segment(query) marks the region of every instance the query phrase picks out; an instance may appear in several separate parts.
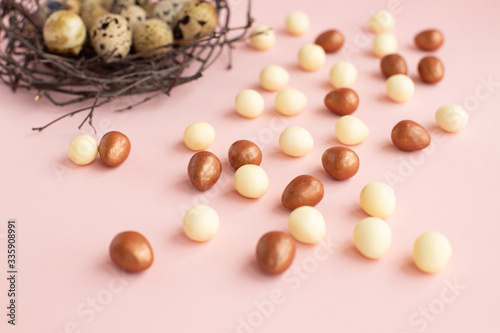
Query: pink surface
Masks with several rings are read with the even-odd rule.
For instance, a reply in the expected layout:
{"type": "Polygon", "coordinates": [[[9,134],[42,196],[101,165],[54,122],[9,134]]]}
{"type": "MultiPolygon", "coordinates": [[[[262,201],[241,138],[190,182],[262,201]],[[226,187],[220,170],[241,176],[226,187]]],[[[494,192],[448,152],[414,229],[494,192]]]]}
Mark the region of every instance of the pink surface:
{"type": "MultiPolygon", "coordinates": [[[[77,134],[92,133],[89,127],[77,131],[81,116],[65,120],[40,133],[30,131],[63,113],[44,100],[34,103],[32,93],[13,93],[1,86],[2,106],[0,129],[3,158],[0,168],[0,252],[2,275],[6,270],[5,234],[7,218],[17,218],[19,239],[18,315],[16,328],[6,324],[7,280],[0,281],[1,332],[53,333],[70,332],[408,332],[493,332],[500,326],[500,288],[498,202],[500,195],[498,136],[500,90],[498,1],[425,1],[395,0],[399,4],[394,31],[416,84],[416,93],[408,103],[396,104],[386,99],[384,81],[379,72],[379,60],[371,55],[371,34],[368,43],[362,29],[372,12],[388,7],[388,1],[359,1],[353,6],[341,1],[255,1],[253,13],[257,23],[275,27],[278,44],[268,52],[256,52],[241,44],[234,52],[233,71],[225,71],[226,54],[198,81],[175,89],[171,98],[160,98],[131,112],[112,113],[134,99],[122,99],[96,113],[97,140],[108,130],[119,130],[131,138],[132,152],[125,164],[113,170],[98,161],[84,168],[73,165],[66,155],[67,144],[77,134]],[[298,174],[312,174],[325,184],[325,199],[317,206],[327,221],[327,238],[321,247],[299,244],[293,267],[281,276],[268,276],[260,272],[253,257],[258,238],[269,230],[286,230],[288,213],[280,204],[281,191],[298,174]],[[349,58],[360,71],[354,87],[361,99],[356,115],[370,127],[370,137],[354,149],[362,160],[358,175],[348,181],[336,182],[323,172],[320,161],[322,151],[339,143],[332,132],[337,118],[323,107],[323,96],[329,91],[328,74],[331,64],[349,58]],[[394,234],[390,250],[379,262],[363,258],[352,246],[352,229],[365,216],[357,200],[362,187],[373,180],[391,182],[397,195],[396,213],[388,219],[394,234]],[[191,187],[185,170],[192,153],[181,143],[184,127],[196,121],[208,121],[215,127],[217,139],[209,149],[222,159],[224,170],[219,183],[204,194],[191,187]],[[268,192],[259,200],[244,199],[235,192],[226,152],[232,142],[244,138],[254,140],[264,152],[263,166],[271,180],[268,192]],[[142,274],[122,274],[111,264],[107,250],[112,237],[124,230],[138,230],[150,240],[156,255],[154,266],[142,274]],[[258,89],[258,72],[268,64],[280,64],[289,70],[292,79],[288,85],[306,93],[309,103],[305,111],[293,118],[280,117],[273,107],[274,94],[258,89]],[[450,239],[455,254],[446,268],[435,276],[422,274],[411,264],[412,241],[424,231],[439,230],[450,239]],[[446,44],[435,54],[445,62],[445,79],[437,85],[425,85],[416,76],[416,65],[425,54],[412,46],[415,33],[433,26],[444,31],[446,44]],[[315,73],[302,72],[296,62],[298,48],[329,27],[343,31],[347,45],[342,52],[327,56],[327,64],[315,73]],[[222,226],[213,240],[199,245],[187,239],[182,232],[182,215],[189,206],[201,203],[208,204],[218,211],[222,226]],[[429,128],[434,144],[422,152],[404,153],[391,146],[390,130],[401,119],[412,119],[429,128]],[[300,124],[312,133],[316,147],[303,158],[291,158],[280,152],[277,141],[282,128],[300,124]],[[459,134],[445,134],[434,124],[434,110],[445,104],[464,104],[470,115],[469,125],[459,134]],[[234,96],[246,87],[261,90],[266,102],[266,112],[255,120],[242,119],[233,109],[234,96]],[[312,20],[312,28],[304,37],[289,37],[284,30],[284,16],[293,9],[305,10],[312,20]]],[[[235,17],[243,22],[245,1],[234,0],[235,17]]]]}

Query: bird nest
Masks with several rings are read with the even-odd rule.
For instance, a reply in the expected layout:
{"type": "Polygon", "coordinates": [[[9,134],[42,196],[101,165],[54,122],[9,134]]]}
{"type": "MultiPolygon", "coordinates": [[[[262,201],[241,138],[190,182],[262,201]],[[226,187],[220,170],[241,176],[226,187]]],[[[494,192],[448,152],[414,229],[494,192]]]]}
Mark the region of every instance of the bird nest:
{"type": "MultiPolygon", "coordinates": [[[[238,27],[230,27],[230,7],[227,0],[212,0],[218,16],[218,25],[213,33],[198,40],[175,42],[171,45],[161,46],[171,49],[158,58],[149,53],[139,53],[131,54],[124,58],[106,59],[102,56],[97,55],[88,40],[78,56],[52,54],[44,44],[43,33],[43,24],[37,15],[39,4],[38,0],[0,0],[0,35],[0,79],[11,88],[13,92],[22,89],[36,92],[35,101],[45,97],[56,106],[79,105],[83,107],[65,114],[43,126],[32,128],[39,132],[60,120],[78,114],[86,115],[78,128],[87,123],[91,126],[94,113],[97,108],[123,96],[141,95],[135,102],[118,111],[130,109],[161,95],[169,95],[174,87],[193,81],[203,76],[205,71],[226,48],[230,53],[234,43],[244,38],[253,21],[250,14],[250,0],[248,0],[247,21],[245,25],[238,27]]],[[[232,65],[229,59],[228,69],[232,65]]]]}

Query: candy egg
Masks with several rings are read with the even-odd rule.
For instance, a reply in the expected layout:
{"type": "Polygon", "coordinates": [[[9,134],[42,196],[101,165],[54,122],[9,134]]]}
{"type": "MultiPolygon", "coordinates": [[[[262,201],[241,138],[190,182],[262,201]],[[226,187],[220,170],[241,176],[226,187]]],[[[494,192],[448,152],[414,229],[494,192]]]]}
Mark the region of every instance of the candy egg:
{"type": "Polygon", "coordinates": [[[254,143],[248,140],[240,140],[233,143],[230,147],[228,153],[228,159],[231,166],[234,170],[238,169],[242,166],[248,164],[260,165],[262,160],[262,153],[259,147],[254,143]]]}
{"type": "Polygon", "coordinates": [[[295,239],[303,243],[310,244],[317,244],[323,239],[326,233],[326,225],[322,214],[315,208],[308,206],[301,206],[292,211],[289,217],[288,224],[290,232],[295,239]]]}
{"type": "Polygon", "coordinates": [[[387,184],[380,182],[374,182],[366,185],[362,190],[360,194],[360,203],[363,210],[368,214],[372,216],[384,219],[388,217],[393,214],[395,210],[396,200],[395,194],[392,188],[387,184]]]}
{"type": "Polygon", "coordinates": [[[430,30],[425,30],[419,33],[415,37],[415,43],[417,46],[419,48],[426,51],[434,51],[440,48],[444,41],[444,36],[439,30],[435,29],[428,29],[430,30]]]}
{"type": "Polygon", "coordinates": [[[398,45],[396,37],[392,34],[388,32],[384,32],[377,34],[374,40],[373,45],[373,50],[376,56],[381,57],[381,58],[389,54],[396,53],[398,45]]]}
{"type": "Polygon", "coordinates": [[[237,112],[242,116],[248,118],[255,118],[259,116],[264,110],[264,100],[260,93],[255,90],[251,89],[247,89],[238,93],[235,100],[235,107],[237,112]]]}
{"type": "Polygon", "coordinates": [[[406,101],[413,96],[415,89],[414,84],[411,78],[406,75],[402,74],[393,75],[386,80],[386,93],[389,98],[394,101],[400,103],[406,101]]]}
{"type": "Polygon", "coordinates": [[[293,11],[287,16],[286,21],[286,28],[289,33],[293,35],[298,36],[305,34],[309,29],[310,25],[310,21],[308,16],[304,12],[298,11],[293,11]]]}
{"type": "Polygon", "coordinates": [[[452,133],[457,132],[463,129],[467,125],[468,121],[468,114],[462,106],[456,105],[446,105],[441,107],[436,111],[435,116],[436,123],[444,130],[452,133]]]}
{"type": "Polygon", "coordinates": [[[357,69],[352,63],[344,61],[340,61],[333,66],[330,71],[330,82],[334,88],[347,88],[353,85],[356,80],[357,76],[357,69]]]}
{"type": "Polygon", "coordinates": [[[49,16],[44,25],[43,30],[43,36],[44,42],[48,49],[52,52],[64,54],[65,53],[70,53],[74,55],[78,55],[83,47],[86,39],[86,30],[85,25],[81,18],[74,12],[66,10],[61,10],[55,12],[49,16]]]}
{"type": "Polygon", "coordinates": [[[275,105],[278,112],[284,115],[288,116],[292,116],[297,114],[305,108],[307,104],[307,97],[300,91],[296,89],[284,89],[277,94],[275,100],[275,105]]]}
{"type": "Polygon", "coordinates": [[[322,33],[316,38],[315,43],[323,48],[326,53],[332,53],[336,52],[343,46],[344,42],[344,37],[339,31],[331,29],[322,33]]]}
{"type": "Polygon", "coordinates": [[[218,230],[220,222],[219,217],[215,210],[208,206],[204,205],[198,205],[189,209],[185,214],[183,220],[183,229],[188,238],[200,242],[204,242],[209,240],[214,237],[218,230]]]}
{"type": "Polygon", "coordinates": [[[133,5],[126,8],[123,8],[120,13],[128,22],[130,27],[131,27],[132,31],[134,31],[138,23],[146,20],[147,15],[145,11],[142,7],[135,5],[133,5]]]}
{"type": "Polygon", "coordinates": [[[262,87],[266,90],[271,91],[276,91],[284,87],[289,81],[289,75],[287,71],[282,67],[274,65],[271,65],[266,67],[261,71],[260,76],[260,83],[262,87]]]}
{"type": "Polygon", "coordinates": [[[109,252],[111,259],[115,264],[115,265],[128,272],[140,272],[146,270],[153,264],[154,258],[153,250],[147,239],[141,234],[135,231],[123,231],[114,237],[109,248],[109,252]]]}
{"type": "Polygon", "coordinates": [[[88,135],[79,135],[72,140],[69,145],[68,150],[68,155],[71,160],[76,164],[81,165],[85,165],[89,164],[94,161],[98,151],[98,145],[96,140],[92,137],[88,135]]]}
{"type": "Polygon", "coordinates": [[[366,257],[372,259],[379,259],[386,253],[390,246],[392,235],[391,229],[387,222],[379,218],[373,217],[369,217],[360,221],[356,226],[353,233],[354,244],[358,251],[366,257]]]}
{"type": "Polygon", "coordinates": [[[266,26],[259,26],[251,31],[249,39],[252,47],[258,50],[263,51],[270,49],[274,45],[276,41],[276,37],[274,31],[270,27],[266,26]]]}
{"type": "Polygon", "coordinates": [[[397,123],[393,128],[391,134],[391,138],[394,145],[398,148],[405,151],[415,151],[423,149],[429,146],[431,139],[430,135],[424,127],[417,123],[413,121],[409,120],[404,120],[397,123]]]}
{"type": "Polygon", "coordinates": [[[324,103],[327,108],[334,113],[340,115],[349,115],[353,113],[357,108],[359,104],[359,98],[357,93],[353,89],[349,88],[340,88],[332,91],[327,94],[324,99],[324,103]]]}
{"type": "Polygon", "coordinates": [[[174,24],[174,38],[177,40],[182,40],[190,42],[213,33],[216,27],[218,18],[217,13],[213,5],[210,2],[194,0],[187,3],[179,13],[174,24]]]}
{"type": "Polygon", "coordinates": [[[316,71],[324,64],[326,59],[326,55],[324,50],[321,46],[314,44],[308,44],[302,47],[301,47],[298,54],[298,58],[299,64],[304,70],[309,71],[316,71]]]}
{"type": "Polygon", "coordinates": [[[328,149],[323,153],[322,158],[322,163],[323,167],[328,174],[333,178],[337,180],[343,180],[348,179],[354,176],[358,171],[360,162],[357,154],[352,150],[346,147],[342,147],[332,147],[328,149]]]}
{"type": "Polygon", "coordinates": [[[452,255],[452,248],[450,242],[445,236],[438,232],[428,232],[419,236],[415,241],[413,249],[413,258],[416,265],[421,271],[432,274],[437,272],[443,268],[449,261],[452,255]]]}
{"type": "Polygon", "coordinates": [[[394,17],[389,11],[385,10],[381,10],[377,12],[370,18],[368,25],[368,26],[371,31],[375,33],[379,33],[390,30],[394,27],[395,23],[395,19],[394,17]]]}
{"type": "Polygon", "coordinates": [[[130,153],[131,147],[130,141],[127,136],[119,132],[115,131],[112,131],[105,134],[102,138],[99,145],[99,154],[102,161],[107,165],[113,167],[117,166],[123,163],[128,157],[130,153]]]}
{"type": "Polygon", "coordinates": [[[299,157],[303,156],[309,152],[313,148],[314,142],[312,135],[308,131],[301,127],[297,126],[294,126],[284,129],[279,138],[279,145],[283,152],[288,155],[295,157],[299,157]]]}
{"type": "Polygon", "coordinates": [[[367,126],[358,118],[350,115],[346,115],[339,118],[335,125],[335,134],[338,140],[342,143],[346,145],[356,145],[361,143],[367,138],[369,134],[369,130],[367,126]]]}
{"type": "Polygon", "coordinates": [[[183,138],[186,146],[190,149],[195,151],[207,149],[215,140],[215,131],[213,127],[209,123],[205,122],[197,122],[190,125],[185,129],[183,138]]]}
{"type": "Polygon", "coordinates": [[[132,41],[132,31],[127,21],[123,16],[116,14],[105,14],[101,16],[93,23],[91,33],[91,40],[93,48],[98,55],[103,55],[106,59],[113,58],[124,58],[129,54],[132,41]]]}
{"type": "Polygon", "coordinates": [[[400,74],[407,74],[407,66],[406,62],[403,57],[398,54],[388,54],[382,58],[380,65],[382,73],[386,79],[393,75],[400,74]]]}
{"type": "Polygon", "coordinates": [[[429,83],[436,83],[442,80],[444,73],[444,67],[440,59],[436,57],[432,56],[428,56],[421,59],[418,65],[418,71],[421,78],[424,82],[429,83]]]}
{"type": "Polygon", "coordinates": [[[210,188],[217,182],[220,177],[222,170],[222,165],[220,161],[217,156],[210,152],[206,151],[202,151],[193,155],[189,162],[188,167],[188,175],[190,180],[194,187],[201,191],[206,190],[210,188]]]}
{"type": "Polygon", "coordinates": [[[324,195],[324,187],[320,180],[310,175],[300,175],[292,180],[283,191],[281,200],[284,207],[293,210],[301,206],[316,206],[322,199],[324,195]]]}
{"type": "Polygon", "coordinates": [[[133,43],[136,53],[145,53],[145,56],[160,56],[165,54],[170,50],[173,39],[172,31],[166,23],[156,18],[155,18],[142,21],[136,24],[133,36],[133,43]]]}
{"type": "Polygon", "coordinates": [[[257,262],[263,271],[269,274],[278,274],[282,273],[288,269],[294,260],[296,249],[295,241],[289,234],[279,231],[272,231],[263,235],[259,240],[256,249],[257,262]]]}
{"type": "Polygon", "coordinates": [[[138,272],[143,271],[150,267],[154,260],[154,256],[152,248],[147,239],[140,233],[133,231],[124,231],[115,236],[110,245],[109,251],[111,259],[119,268],[129,272],[138,272]]]}
{"type": "Polygon", "coordinates": [[[259,198],[263,196],[266,192],[268,188],[268,177],[265,171],[260,166],[251,164],[246,164],[237,169],[234,175],[234,184],[236,189],[238,193],[245,197],[252,198],[259,198]]]}

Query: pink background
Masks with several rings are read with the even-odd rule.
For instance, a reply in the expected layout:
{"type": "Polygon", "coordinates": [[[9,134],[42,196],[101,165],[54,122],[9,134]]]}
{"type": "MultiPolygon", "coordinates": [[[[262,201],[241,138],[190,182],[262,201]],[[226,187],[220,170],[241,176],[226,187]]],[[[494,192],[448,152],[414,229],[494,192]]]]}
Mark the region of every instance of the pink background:
{"type": "MultiPolygon", "coordinates": [[[[130,112],[112,112],[136,100],[128,97],[95,112],[96,140],[109,130],[119,130],[131,138],[132,152],[126,163],[115,169],[106,168],[98,159],[89,166],[77,167],[66,156],[67,143],[78,134],[92,133],[88,126],[78,131],[82,116],[67,119],[38,134],[31,127],[42,125],[65,112],[44,100],[34,102],[32,93],[21,92],[14,94],[1,85],[2,107],[0,130],[3,157],[0,167],[1,270],[6,272],[5,235],[7,218],[16,218],[19,228],[18,325],[14,328],[6,324],[7,280],[0,281],[1,331],[49,333],[74,332],[387,332],[492,332],[500,326],[500,287],[498,203],[500,196],[498,133],[500,94],[500,47],[498,40],[500,6],[498,1],[450,1],[398,0],[395,33],[416,85],[416,93],[406,104],[394,104],[386,98],[378,60],[371,54],[371,34],[364,38],[363,28],[373,11],[388,7],[388,1],[329,2],[317,0],[255,1],[253,11],[257,24],[268,24],[276,29],[277,43],[269,52],[257,52],[240,43],[234,53],[233,71],[226,71],[227,53],[198,81],[175,89],[171,98],[160,98],[130,112]],[[318,207],[327,221],[327,242],[315,247],[299,244],[293,267],[282,276],[267,276],[259,271],[254,260],[255,242],[268,230],[286,230],[288,213],[280,204],[281,192],[291,179],[301,174],[311,174],[324,182],[326,194],[318,207]],[[359,75],[354,87],[362,100],[355,114],[370,127],[369,139],[354,148],[362,162],[357,176],[340,183],[328,177],[319,163],[323,150],[339,144],[332,131],[337,118],[323,107],[323,96],[329,91],[328,72],[332,64],[348,58],[358,67],[359,75]],[[373,180],[393,183],[397,198],[396,214],[387,219],[394,233],[390,251],[379,261],[366,260],[352,246],[352,229],[365,216],[357,200],[362,187],[373,180]],[[185,170],[192,153],[181,143],[184,127],[196,121],[209,121],[216,129],[216,141],[209,149],[222,159],[224,170],[219,183],[204,194],[191,187],[185,170]],[[226,149],[237,139],[251,139],[263,149],[263,166],[271,180],[268,192],[259,200],[244,199],[235,192],[226,149]],[[124,230],[138,230],[150,240],[156,255],[154,266],[142,274],[122,274],[111,264],[107,250],[112,237],[124,230]],[[288,85],[305,92],[310,103],[302,113],[292,118],[281,117],[273,108],[274,93],[264,92],[258,86],[258,72],[268,64],[280,64],[289,70],[292,79],[288,85]],[[450,239],[454,251],[452,261],[437,275],[421,274],[411,262],[412,241],[424,231],[439,230],[450,239]],[[417,61],[426,54],[413,46],[413,36],[422,29],[437,27],[445,33],[445,45],[435,54],[444,61],[446,76],[438,85],[424,85],[416,76],[417,61]],[[297,49],[330,27],[343,31],[350,54],[344,51],[327,56],[327,62],[318,72],[308,73],[297,67],[297,49]],[[219,213],[222,225],[214,239],[201,245],[188,240],[182,232],[182,213],[193,204],[207,203],[219,213]],[[413,119],[430,130],[434,144],[423,152],[405,153],[392,147],[389,130],[402,119],[413,119]],[[313,133],[315,148],[302,159],[285,156],[276,144],[282,128],[294,125],[301,125],[313,133]],[[469,125],[459,134],[446,134],[434,124],[434,111],[444,104],[464,104],[470,115],[469,125]],[[256,88],[263,94],[267,108],[262,116],[252,121],[238,116],[232,107],[235,94],[246,88],[256,88]],[[309,32],[300,38],[288,36],[284,30],[285,15],[296,8],[308,13],[313,23],[309,32]],[[489,78],[497,84],[488,88],[482,83],[489,78]]],[[[246,3],[242,0],[232,1],[236,23],[243,22],[246,3]]]]}

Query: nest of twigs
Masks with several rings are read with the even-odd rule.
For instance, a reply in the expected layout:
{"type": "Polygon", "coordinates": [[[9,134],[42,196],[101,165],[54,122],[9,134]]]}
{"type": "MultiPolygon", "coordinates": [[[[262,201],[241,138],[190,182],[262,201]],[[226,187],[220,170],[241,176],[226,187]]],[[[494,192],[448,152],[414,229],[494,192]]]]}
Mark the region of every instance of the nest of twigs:
{"type": "MultiPolygon", "coordinates": [[[[235,42],[243,39],[252,22],[250,14],[250,0],[248,0],[247,23],[242,27],[230,27],[230,8],[227,0],[212,0],[218,15],[218,25],[213,33],[198,40],[165,46],[171,48],[169,52],[159,58],[143,54],[132,54],[122,59],[104,60],[102,56],[97,56],[92,47],[88,41],[78,56],[65,56],[52,53],[45,47],[43,37],[43,23],[37,18],[38,0],[0,0],[1,15],[0,26],[1,41],[0,48],[0,79],[15,92],[19,89],[34,91],[36,100],[45,98],[59,107],[87,102],[85,106],[65,114],[43,126],[32,129],[41,131],[59,120],[78,114],[87,114],[78,128],[87,123],[91,126],[95,109],[120,97],[134,95],[143,95],[136,102],[119,111],[130,109],[161,95],[169,95],[174,87],[196,80],[204,75],[204,70],[214,62],[225,48],[230,52],[235,42]]],[[[229,60],[228,69],[232,65],[229,60]]]]}

